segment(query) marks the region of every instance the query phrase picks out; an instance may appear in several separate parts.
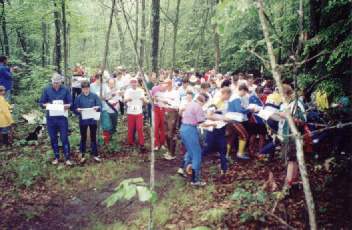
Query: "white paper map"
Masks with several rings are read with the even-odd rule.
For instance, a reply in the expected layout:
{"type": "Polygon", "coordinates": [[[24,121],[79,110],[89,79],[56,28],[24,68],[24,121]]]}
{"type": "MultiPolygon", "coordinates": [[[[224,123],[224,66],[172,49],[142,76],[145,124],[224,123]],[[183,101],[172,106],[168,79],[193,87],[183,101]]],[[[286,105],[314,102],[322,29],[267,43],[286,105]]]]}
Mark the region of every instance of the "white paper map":
{"type": "Polygon", "coordinates": [[[55,102],[54,100],[52,104],[47,104],[45,109],[49,111],[49,116],[53,116],[51,117],[58,116],[63,116],[68,117],[68,111],[65,111],[64,105],[62,100],[56,100],[55,102]]]}
{"type": "Polygon", "coordinates": [[[258,116],[265,120],[267,120],[271,119],[276,121],[280,121],[282,119],[278,114],[274,112],[269,110],[263,109],[264,110],[260,110],[259,113],[257,113],[258,116]]]}
{"type": "Polygon", "coordinates": [[[85,108],[81,110],[82,120],[92,119],[96,120],[99,120],[100,118],[100,112],[98,112],[93,108],[85,108]]]}

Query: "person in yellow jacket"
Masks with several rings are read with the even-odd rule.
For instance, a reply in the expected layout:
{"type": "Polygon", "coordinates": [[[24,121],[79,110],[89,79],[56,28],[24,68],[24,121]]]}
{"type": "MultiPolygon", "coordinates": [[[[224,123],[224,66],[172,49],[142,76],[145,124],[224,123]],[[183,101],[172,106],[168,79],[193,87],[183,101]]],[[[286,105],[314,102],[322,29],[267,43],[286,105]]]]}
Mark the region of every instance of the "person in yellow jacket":
{"type": "Polygon", "coordinates": [[[1,85],[0,86],[0,133],[2,136],[2,141],[1,145],[5,145],[8,146],[10,145],[9,140],[9,133],[11,125],[14,123],[13,119],[11,115],[10,108],[10,104],[6,101],[5,96],[5,87],[1,85]]]}

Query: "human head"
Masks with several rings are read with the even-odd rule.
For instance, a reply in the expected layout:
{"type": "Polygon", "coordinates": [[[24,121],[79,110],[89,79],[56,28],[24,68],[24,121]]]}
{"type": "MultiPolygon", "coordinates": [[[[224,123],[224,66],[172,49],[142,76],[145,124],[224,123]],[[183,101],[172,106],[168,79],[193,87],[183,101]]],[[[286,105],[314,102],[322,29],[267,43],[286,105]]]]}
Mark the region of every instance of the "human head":
{"type": "Polygon", "coordinates": [[[220,93],[221,91],[221,96],[220,96],[222,101],[226,101],[230,99],[232,92],[230,87],[223,87],[222,89],[221,87],[220,93]]]}
{"type": "Polygon", "coordinates": [[[8,59],[7,58],[7,57],[3,55],[1,56],[0,57],[0,63],[7,64],[8,59]]]}
{"type": "Polygon", "coordinates": [[[138,82],[136,78],[133,78],[130,80],[130,84],[133,89],[136,89],[138,85],[138,82]]]}
{"type": "Polygon", "coordinates": [[[81,84],[82,92],[84,95],[88,95],[90,92],[90,83],[87,81],[83,81],[81,84]]]}
{"type": "Polygon", "coordinates": [[[205,93],[207,93],[208,92],[210,88],[210,84],[208,82],[204,82],[202,83],[201,84],[201,91],[205,93]]]}
{"type": "Polygon", "coordinates": [[[172,80],[171,80],[167,78],[163,83],[164,83],[167,89],[167,90],[171,90],[172,88],[172,80]]]}
{"type": "Polygon", "coordinates": [[[189,90],[189,91],[186,92],[186,97],[187,101],[192,101],[193,97],[193,92],[189,90]]]}
{"type": "Polygon", "coordinates": [[[0,85],[0,96],[4,96],[6,92],[6,90],[4,86],[0,85]]]}
{"type": "Polygon", "coordinates": [[[293,94],[293,90],[291,86],[288,84],[283,84],[283,93],[286,98],[286,99],[290,100],[291,99],[293,94]]]}
{"type": "Polygon", "coordinates": [[[54,73],[52,76],[51,81],[52,81],[52,85],[55,90],[58,90],[60,87],[63,81],[63,77],[59,74],[58,73],[54,73]]]}
{"type": "Polygon", "coordinates": [[[115,85],[116,83],[114,78],[110,78],[108,81],[108,86],[110,89],[114,89],[115,87],[115,85]]]}
{"type": "Polygon", "coordinates": [[[247,85],[245,84],[241,84],[240,86],[239,84],[238,91],[239,96],[241,96],[241,97],[246,95],[248,92],[249,91],[247,85]]]}
{"type": "Polygon", "coordinates": [[[239,76],[237,75],[233,75],[232,80],[232,85],[233,83],[236,87],[239,80],[239,76]]]}
{"type": "Polygon", "coordinates": [[[199,104],[204,105],[208,99],[208,96],[206,94],[202,93],[201,93],[197,96],[196,100],[199,104]]]}
{"type": "Polygon", "coordinates": [[[248,75],[247,80],[247,81],[249,84],[250,85],[254,84],[255,79],[254,78],[253,74],[248,74],[247,77],[248,75]]]}

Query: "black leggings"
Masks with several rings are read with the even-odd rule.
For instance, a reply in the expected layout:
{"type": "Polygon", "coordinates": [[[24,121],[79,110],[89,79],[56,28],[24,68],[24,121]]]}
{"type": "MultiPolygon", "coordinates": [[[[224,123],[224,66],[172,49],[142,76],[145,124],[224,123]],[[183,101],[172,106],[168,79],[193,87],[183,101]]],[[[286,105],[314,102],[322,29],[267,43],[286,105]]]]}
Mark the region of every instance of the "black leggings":
{"type": "Polygon", "coordinates": [[[97,134],[97,124],[90,124],[88,125],[80,125],[80,131],[81,137],[80,150],[83,155],[86,151],[87,130],[88,129],[88,126],[90,131],[91,145],[92,155],[97,155],[97,142],[96,138],[97,134]]]}

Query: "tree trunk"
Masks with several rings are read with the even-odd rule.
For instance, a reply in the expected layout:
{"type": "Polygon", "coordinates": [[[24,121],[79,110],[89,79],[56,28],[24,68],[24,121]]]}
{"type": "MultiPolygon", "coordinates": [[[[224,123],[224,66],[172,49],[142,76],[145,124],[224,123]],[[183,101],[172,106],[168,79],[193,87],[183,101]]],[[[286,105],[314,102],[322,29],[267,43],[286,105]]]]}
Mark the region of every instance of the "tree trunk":
{"type": "Polygon", "coordinates": [[[174,70],[176,65],[176,54],[177,36],[178,31],[179,17],[179,12],[181,0],[177,0],[176,11],[175,20],[173,24],[173,38],[172,55],[172,70],[174,70]]]}
{"type": "Polygon", "coordinates": [[[309,0],[309,12],[310,10],[309,19],[309,29],[310,27],[309,33],[309,37],[311,38],[313,37],[319,32],[321,11],[321,4],[322,6],[321,0],[309,0]]]}
{"type": "Polygon", "coordinates": [[[67,76],[68,64],[68,51],[67,34],[67,30],[66,13],[66,0],[61,0],[62,16],[63,33],[63,37],[64,55],[64,65],[63,74],[67,83],[67,78],[69,79],[68,81],[70,88],[71,86],[71,78],[67,76]]]}
{"type": "Polygon", "coordinates": [[[110,16],[108,28],[105,40],[105,46],[104,51],[103,62],[101,68],[102,76],[101,74],[100,83],[100,98],[102,98],[103,88],[103,74],[106,68],[107,63],[107,59],[108,55],[110,38],[112,23],[115,9],[116,1],[117,0],[112,0],[112,4],[110,16]]]}
{"type": "MultiPolygon", "coordinates": [[[[135,11],[136,9],[136,14],[135,29],[135,46],[138,47],[139,37],[139,0],[135,0],[136,6],[135,11]]],[[[136,64],[138,67],[139,60],[136,59],[136,64]]],[[[138,49],[137,50],[138,52],[138,49]]]]}
{"type": "Polygon", "coordinates": [[[145,13],[145,0],[141,0],[142,13],[141,24],[141,30],[140,45],[139,62],[139,66],[142,68],[144,68],[144,62],[145,48],[146,30],[145,13]]]}
{"type": "Polygon", "coordinates": [[[56,71],[61,74],[62,73],[61,66],[62,55],[61,50],[61,32],[60,17],[60,13],[59,13],[57,4],[56,0],[53,0],[54,8],[54,13],[53,11],[54,16],[55,30],[55,57],[54,62],[56,67],[56,71]]]}
{"type": "MultiPolygon", "coordinates": [[[[164,54],[166,38],[167,25],[166,21],[164,24],[163,31],[163,40],[160,48],[159,57],[159,66],[164,66],[164,54]]],[[[169,10],[170,1],[169,0],[167,1],[166,14],[168,14],[169,10]]]]}
{"type": "Polygon", "coordinates": [[[16,30],[17,36],[21,46],[23,53],[23,58],[24,62],[28,64],[29,62],[29,57],[27,40],[24,33],[21,28],[17,28],[16,30]]]}
{"type": "Polygon", "coordinates": [[[47,64],[47,55],[48,55],[46,51],[47,51],[47,25],[44,20],[43,18],[41,23],[42,25],[42,37],[43,35],[42,40],[42,67],[45,67],[47,64]]]}
{"type": "MultiPolygon", "coordinates": [[[[299,166],[300,173],[302,178],[304,192],[309,216],[310,229],[315,230],[317,229],[317,225],[315,215],[315,207],[308,176],[307,169],[305,164],[303,148],[303,139],[296,126],[290,111],[286,111],[288,118],[288,123],[293,136],[294,136],[297,153],[297,158],[299,166]]],[[[276,58],[274,53],[272,43],[270,39],[268,26],[267,21],[264,15],[264,5],[263,0],[258,0],[259,6],[258,11],[261,24],[266,44],[271,66],[272,73],[280,93],[282,100],[288,109],[288,101],[284,96],[283,87],[281,79],[281,74],[279,70],[276,62],[276,58]]]]}
{"type": "Polygon", "coordinates": [[[160,0],[152,0],[152,34],[151,32],[152,40],[152,56],[151,54],[152,62],[152,71],[156,73],[157,79],[159,76],[158,60],[159,44],[159,39],[160,19],[160,0]]]}
{"type": "MultiPolygon", "coordinates": [[[[219,42],[220,38],[219,35],[217,31],[217,25],[215,22],[213,25],[213,33],[214,37],[213,37],[215,53],[214,52],[215,60],[215,68],[214,68],[216,73],[220,72],[219,71],[220,59],[220,40],[219,42]]],[[[215,6],[216,7],[219,2],[219,0],[215,0],[214,4],[215,6]]]]}
{"type": "Polygon", "coordinates": [[[195,68],[195,72],[197,72],[199,67],[199,60],[202,55],[203,45],[205,37],[205,31],[208,20],[209,12],[209,7],[206,11],[204,20],[203,25],[201,28],[200,35],[200,41],[198,50],[194,66],[195,68]]]}
{"type": "Polygon", "coordinates": [[[125,39],[124,34],[121,23],[118,16],[116,14],[115,16],[115,21],[117,28],[119,38],[120,52],[120,62],[123,66],[125,63],[125,54],[126,50],[125,45],[125,39]]]}
{"type": "Polygon", "coordinates": [[[8,39],[7,26],[6,20],[5,5],[5,0],[1,0],[2,10],[1,20],[1,24],[3,36],[3,40],[5,55],[8,56],[10,55],[9,38],[8,39]]]}

